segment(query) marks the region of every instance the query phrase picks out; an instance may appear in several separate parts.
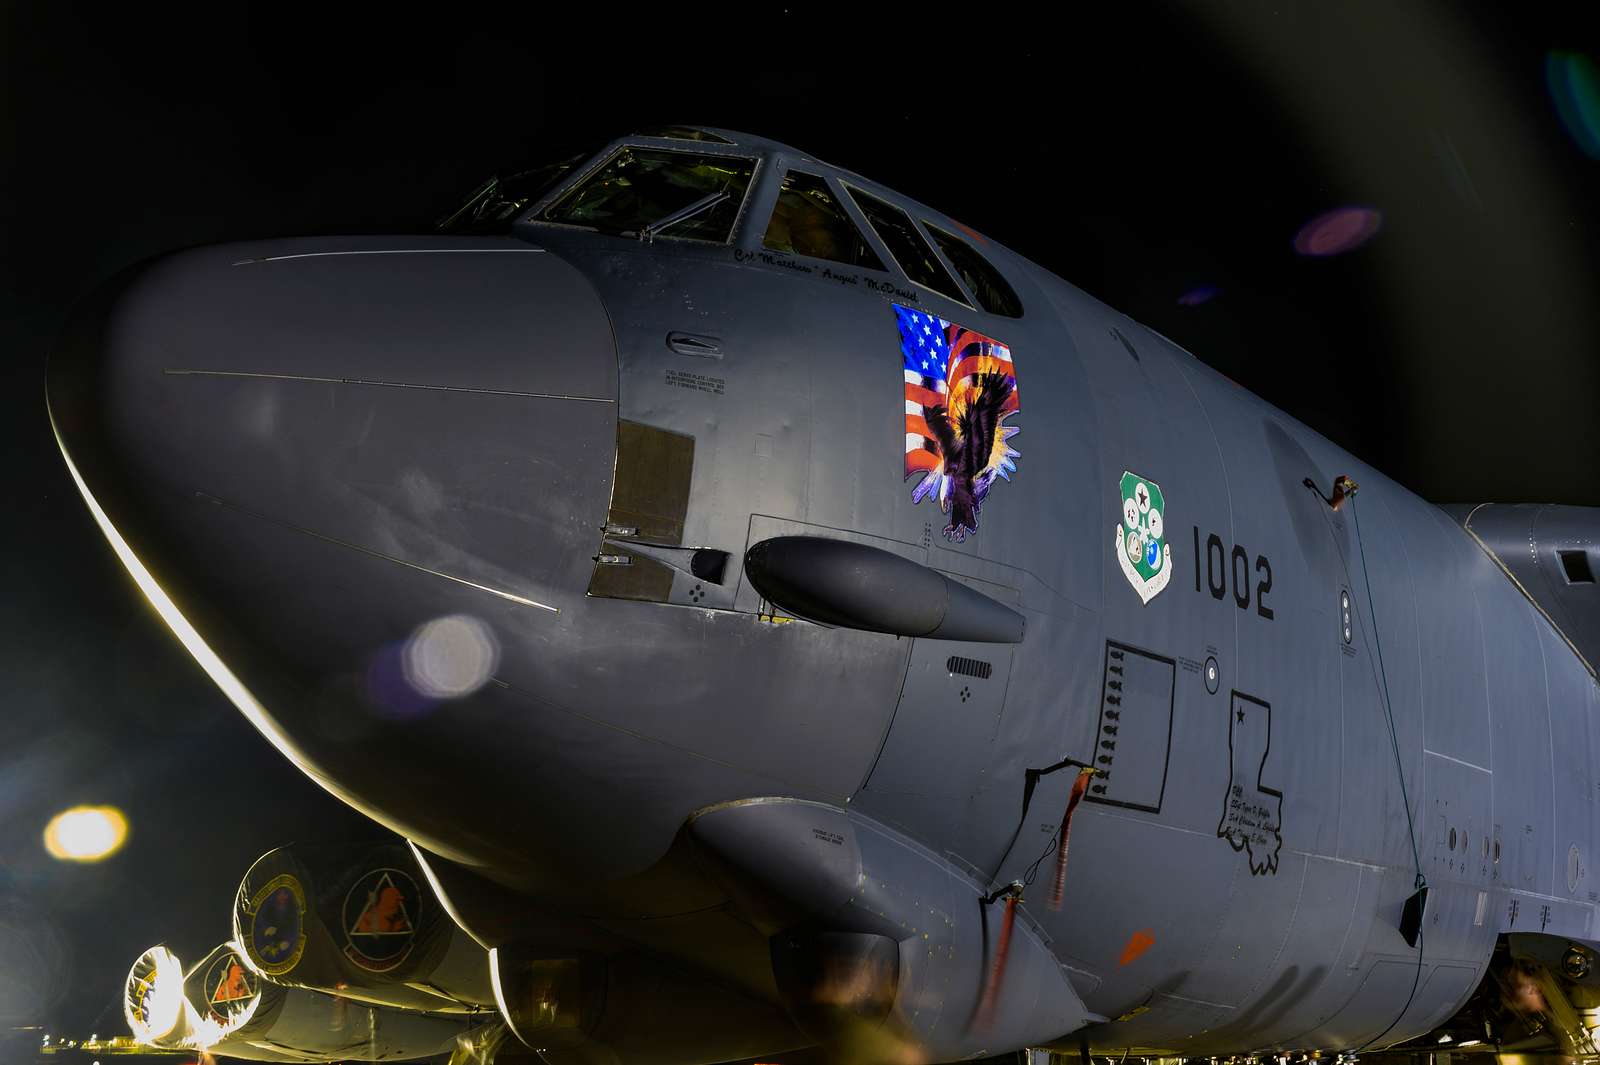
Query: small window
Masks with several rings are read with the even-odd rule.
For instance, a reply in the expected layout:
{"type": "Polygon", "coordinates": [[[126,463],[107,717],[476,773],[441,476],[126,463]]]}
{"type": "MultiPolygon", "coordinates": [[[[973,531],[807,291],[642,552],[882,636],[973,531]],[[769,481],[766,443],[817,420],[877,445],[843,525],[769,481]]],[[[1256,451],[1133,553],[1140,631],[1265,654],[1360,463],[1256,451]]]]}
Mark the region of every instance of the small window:
{"type": "Polygon", "coordinates": [[[763,240],[764,246],[770,249],[834,261],[881,271],[884,267],[821,177],[792,170],[786,174],[763,240]]]}
{"type": "Polygon", "coordinates": [[[655,126],[639,131],[636,136],[669,139],[677,139],[722,144],[732,144],[733,142],[719,135],[704,130],[683,126],[655,126]]]}
{"type": "Polygon", "coordinates": [[[1561,550],[1557,553],[1568,584],[1586,583],[1591,584],[1596,582],[1587,551],[1582,549],[1575,550],[1561,550]]]}
{"type": "Polygon", "coordinates": [[[717,242],[728,241],[756,164],[751,158],[708,155],[626,146],[543,213],[545,221],[582,226],[601,232],[629,236],[661,236],[717,242]]]}
{"type": "Polygon", "coordinates": [[[515,218],[555,186],[575,165],[592,154],[591,150],[548,164],[512,173],[508,176],[495,175],[477,188],[460,207],[437,222],[436,228],[442,232],[462,234],[489,234],[507,232],[515,218]]]}
{"type": "Polygon", "coordinates": [[[849,193],[910,280],[964,304],[967,300],[906,213],[895,206],[854,188],[850,188],[849,193]]]}
{"type": "Polygon", "coordinates": [[[1001,274],[968,243],[925,222],[926,229],[984,310],[1006,317],[1017,318],[1022,317],[1022,306],[1015,292],[1001,274]]]}

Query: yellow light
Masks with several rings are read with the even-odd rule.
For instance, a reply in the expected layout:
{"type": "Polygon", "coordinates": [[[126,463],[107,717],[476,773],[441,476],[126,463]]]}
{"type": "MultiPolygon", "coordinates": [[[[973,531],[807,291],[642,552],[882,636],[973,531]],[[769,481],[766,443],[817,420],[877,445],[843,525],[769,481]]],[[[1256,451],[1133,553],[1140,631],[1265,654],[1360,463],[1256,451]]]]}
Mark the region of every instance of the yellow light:
{"type": "MultiPolygon", "coordinates": [[[[169,629],[222,692],[258,731],[294,765],[329,793],[394,831],[404,834],[400,826],[359,804],[325,772],[297,751],[264,706],[205,641],[139,559],[92,494],[67,449],[49,408],[47,395],[47,412],[54,437],[70,476],[99,528],[121,563],[169,629]]],[[[435,852],[450,858],[457,857],[435,846],[435,852]]]]}
{"type": "Polygon", "coordinates": [[[78,806],[59,813],[49,822],[43,833],[43,843],[53,858],[81,862],[97,862],[116,852],[125,842],[128,828],[126,819],[117,808],[109,806],[78,806]]]}

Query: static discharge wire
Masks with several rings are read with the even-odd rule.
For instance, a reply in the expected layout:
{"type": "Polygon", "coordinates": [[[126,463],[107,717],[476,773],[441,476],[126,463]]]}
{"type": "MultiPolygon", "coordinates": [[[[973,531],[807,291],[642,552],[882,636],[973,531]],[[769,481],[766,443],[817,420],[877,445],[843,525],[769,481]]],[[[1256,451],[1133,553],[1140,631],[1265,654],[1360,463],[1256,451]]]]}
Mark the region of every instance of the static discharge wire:
{"type": "MultiPolygon", "coordinates": [[[[1414,823],[1392,709],[1392,703],[1381,648],[1381,640],[1357,510],[1354,502],[1355,484],[1351,482],[1347,493],[1360,557],[1373,632],[1373,644],[1378,663],[1384,707],[1408,825],[1408,835],[1412,849],[1415,873],[1414,893],[1426,891],[1427,881],[1421,867],[1414,823]]],[[[1419,986],[1424,954],[1423,930],[1419,919],[1416,942],[1417,956],[1412,985],[1405,1002],[1388,1026],[1368,1040],[1353,1053],[1359,1055],[1394,1029],[1409,1009],[1419,986]]],[[[1308,478],[1306,482],[1318,496],[1331,504],[1308,478]]],[[[1336,485],[1349,479],[1342,477],[1336,480],[1336,485]]],[[[1349,582],[1349,570],[1345,563],[1346,578],[1349,582]]],[[[1345,560],[1341,551],[1341,564],[1345,560]]]]}
{"type": "Polygon", "coordinates": [[[1355,528],[1357,544],[1360,551],[1364,582],[1369,603],[1369,615],[1372,619],[1375,650],[1379,665],[1385,708],[1403,801],[1407,816],[1409,833],[1416,877],[1413,889],[1420,889],[1426,886],[1426,879],[1421,868],[1413,817],[1409,801],[1402,759],[1400,754],[1392,710],[1392,704],[1381,647],[1381,641],[1364,550],[1364,543],[1360,528],[1358,513],[1352,497],[1351,504],[1351,514],[1355,528]]]}

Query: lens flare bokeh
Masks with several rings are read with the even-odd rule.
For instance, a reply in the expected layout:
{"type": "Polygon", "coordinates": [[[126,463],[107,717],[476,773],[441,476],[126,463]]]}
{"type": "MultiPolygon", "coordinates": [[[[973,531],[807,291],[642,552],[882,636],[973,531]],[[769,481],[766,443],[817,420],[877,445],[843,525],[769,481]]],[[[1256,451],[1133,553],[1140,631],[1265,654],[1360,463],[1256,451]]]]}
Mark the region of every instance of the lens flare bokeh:
{"type": "Polygon", "coordinates": [[[1202,305],[1220,296],[1221,290],[1217,285],[1205,284],[1191,289],[1176,299],[1179,305],[1187,307],[1193,307],[1202,305]]]}
{"type": "Polygon", "coordinates": [[[1600,65],[1585,54],[1558,50],[1548,53],[1545,64],[1546,84],[1557,112],[1568,133],[1584,153],[1592,158],[1600,159],[1600,65]]]}
{"type": "Polygon", "coordinates": [[[103,860],[121,848],[127,837],[128,827],[126,819],[120,810],[111,806],[77,806],[53,816],[43,832],[44,845],[51,856],[60,860],[89,863],[103,860]]]}
{"type": "Polygon", "coordinates": [[[498,662],[499,646],[492,630],[483,621],[468,615],[450,615],[432,620],[419,627],[405,643],[402,653],[404,678],[417,693],[432,699],[454,699],[470,694],[487,682],[498,662]]]}
{"type": "Polygon", "coordinates": [[[1382,214],[1374,208],[1361,206],[1349,206],[1330,211],[1316,217],[1304,225],[1294,237],[1294,247],[1299,254],[1312,257],[1325,257],[1349,252],[1368,242],[1382,227],[1382,214]]]}

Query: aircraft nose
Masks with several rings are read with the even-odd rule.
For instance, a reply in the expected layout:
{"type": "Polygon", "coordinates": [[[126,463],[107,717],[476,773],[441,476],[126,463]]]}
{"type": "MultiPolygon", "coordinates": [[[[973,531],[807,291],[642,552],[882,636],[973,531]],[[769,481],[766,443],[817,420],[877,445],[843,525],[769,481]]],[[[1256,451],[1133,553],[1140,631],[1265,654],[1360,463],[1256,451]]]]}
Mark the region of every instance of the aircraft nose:
{"type": "Polygon", "coordinates": [[[64,448],[108,512],[115,509],[133,530],[182,550],[216,551],[224,545],[188,542],[179,511],[220,506],[387,559],[553,606],[585,591],[597,527],[604,523],[615,440],[616,351],[605,310],[583,276],[554,255],[514,241],[364,243],[304,241],[205,248],[169,256],[116,279],[79,315],[49,366],[49,407],[64,448]]]}
{"type": "Polygon", "coordinates": [[[585,278],[559,257],[515,240],[322,239],[218,246],[176,253],[122,275],[86,301],[53,354],[47,376],[49,410],[63,453],[113,544],[120,538],[206,639],[220,641],[265,685],[286,668],[312,687],[337,674],[360,673],[375,646],[429,619],[468,613],[500,629],[502,642],[582,601],[609,503],[616,434],[617,356],[607,312],[585,278]],[[272,655],[257,668],[248,659],[261,648],[272,655]]]}

